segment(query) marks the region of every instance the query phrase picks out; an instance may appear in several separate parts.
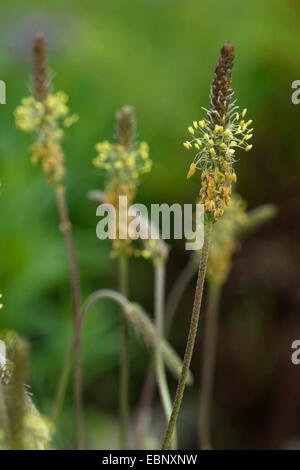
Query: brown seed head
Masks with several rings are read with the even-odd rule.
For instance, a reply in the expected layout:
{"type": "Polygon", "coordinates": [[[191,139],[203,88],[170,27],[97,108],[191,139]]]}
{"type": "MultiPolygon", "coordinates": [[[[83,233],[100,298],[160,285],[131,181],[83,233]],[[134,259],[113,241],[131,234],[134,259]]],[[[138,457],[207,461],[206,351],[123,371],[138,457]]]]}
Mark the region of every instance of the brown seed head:
{"type": "Polygon", "coordinates": [[[136,121],[135,110],[133,106],[129,106],[127,105],[122,108],[116,115],[117,121],[115,140],[117,144],[124,146],[127,150],[131,149],[134,143],[136,135],[136,121]]]}
{"type": "Polygon", "coordinates": [[[34,40],[33,51],[33,82],[34,96],[36,100],[43,102],[47,99],[46,98],[50,91],[50,86],[48,73],[47,62],[46,46],[45,41],[43,34],[40,33],[35,36],[34,40]]]}
{"type": "Polygon", "coordinates": [[[209,113],[211,129],[214,129],[215,125],[225,126],[228,124],[230,116],[230,111],[232,107],[231,101],[233,93],[233,89],[231,88],[232,76],[232,70],[234,63],[234,48],[230,42],[226,42],[222,48],[220,57],[215,69],[215,73],[211,89],[211,107],[209,113]]]}

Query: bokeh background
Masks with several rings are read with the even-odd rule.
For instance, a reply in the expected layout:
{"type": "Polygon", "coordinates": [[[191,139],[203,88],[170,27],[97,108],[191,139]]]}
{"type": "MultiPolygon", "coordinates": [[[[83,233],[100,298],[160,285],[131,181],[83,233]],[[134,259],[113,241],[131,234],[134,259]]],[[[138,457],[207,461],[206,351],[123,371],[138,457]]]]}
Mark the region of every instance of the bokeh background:
{"type": "MultiPolygon", "coordinates": [[[[300,448],[300,368],[291,364],[291,342],[300,338],[300,208],[300,150],[299,145],[300,107],[291,103],[291,82],[300,78],[300,3],[296,0],[254,0],[247,2],[208,0],[121,0],[112,2],[86,1],[9,1],[1,4],[0,53],[1,79],[7,83],[7,104],[1,106],[0,168],[1,186],[0,211],[0,284],[5,306],[0,315],[0,329],[15,329],[30,340],[32,348],[32,370],[31,383],[35,402],[44,414],[50,413],[62,361],[71,336],[72,322],[68,267],[64,244],[59,228],[53,191],[46,185],[40,168],[31,166],[28,148],[33,138],[17,131],[14,124],[13,111],[22,97],[30,94],[31,49],[33,34],[43,31],[47,39],[54,88],[69,93],[71,110],[80,115],[80,121],[68,131],[64,144],[67,157],[67,193],[82,281],[82,298],[98,287],[117,287],[116,262],[109,259],[110,243],[97,240],[95,207],[85,197],[89,190],[103,187],[103,174],[92,166],[95,142],[113,137],[116,111],[125,103],[136,106],[139,139],[150,143],[153,169],[140,186],[137,201],[147,204],[165,202],[193,203],[199,189],[199,179],[185,180],[191,156],[181,145],[187,136],[186,128],[192,120],[202,118],[201,106],[208,107],[210,82],[221,45],[228,39],[237,47],[233,83],[241,107],[246,106],[255,125],[254,150],[241,156],[238,166],[238,190],[252,208],[270,201],[278,206],[277,217],[244,241],[234,260],[233,268],[222,297],[213,414],[213,440],[217,449],[257,449],[300,448]]],[[[118,370],[120,339],[118,310],[107,301],[93,308],[83,330],[85,427],[87,448],[118,448],[118,370]]],[[[197,406],[202,353],[200,331],[192,365],[197,384],[186,392],[179,422],[180,448],[197,448],[197,406]]],[[[152,313],[152,267],[146,260],[131,260],[130,297],[152,313]]],[[[133,416],[151,356],[131,335],[131,410],[133,416]]],[[[170,340],[183,355],[192,304],[193,290],[192,284],[180,306],[170,340]]],[[[74,420],[71,384],[54,446],[71,449],[74,445],[74,420]]],[[[182,242],[172,240],[167,284],[168,290],[189,258],[182,242]]],[[[157,446],[165,428],[160,404],[156,396],[148,445],[157,446]]],[[[171,391],[175,392],[176,382],[170,377],[171,391]]]]}

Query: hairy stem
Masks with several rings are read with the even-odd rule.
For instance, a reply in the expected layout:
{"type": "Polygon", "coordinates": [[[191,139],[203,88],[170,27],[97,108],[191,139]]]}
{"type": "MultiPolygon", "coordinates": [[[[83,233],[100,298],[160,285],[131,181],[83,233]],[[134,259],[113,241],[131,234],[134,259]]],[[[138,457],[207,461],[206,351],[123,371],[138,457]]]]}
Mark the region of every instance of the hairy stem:
{"type": "Polygon", "coordinates": [[[202,249],[197,282],[194,301],[189,333],[185,352],[181,374],[178,384],[172,411],[165,437],[162,446],[162,450],[168,449],[176,423],[180,408],[183,396],[188,373],[192,357],[197,331],[204,284],[210,243],[212,230],[212,225],[208,223],[205,227],[204,245],[202,249]]]}
{"type": "Polygon", "coordinates": [[[83,442],[82,408],[82,365],[81,352],[80,329],[80,283],[79,272],[75,255],[71,224],[69,218],[65,195],[65,189],[63,185],[56,186],[57,203],[61,224],[61,228],[64,234],[69,260],[70,267],[73,305],[74,336],[75,356],[74,386],[75,394],[76,433],[76,446],[78,450],[82,448],[83,442]]]}
{"type": "Polygon", "coordinates": [[[202,373],[201,384],[199,425],[200,449],[212,449],[210,434],[210,416],[213,385],[215,368],[216,348],[217,337],[218,315],[219,303],[221,288],[220,284],[210,283],[208,294],[208,304],[204,329],[204,353],[202,373]]]}
{"type": "MultiPolygon", "coordinates": [[[[128,326],[124,312],[122,310],[121,315],[121,346],[120,369],[120,392],[119,397],[120,419],[120,449],[123,450],[127,448],[128,411],[129,391],[129,339],[128,326]]],[[[120,293],[127,298],[128,290],[128,259],[126,254],[121,254],[119,258],[119,273],[120,293]]]]}
{"type": "MultiPolygon", "coordinates": [[[[167,422],[169,421],[172,410],[172,404],[169,391],[165,369],[161,351],[161,340],[164,336],[164,307],[165,285],[165,264],[155,265],[155,292],[154,296],[155,300],[155,317],[157,340],[157,344],[155,350],[155,362],[156,374],[160,395],[164,410],[167,422]]],[[[172,439],[172,448],[177,449],[177,434],[175,428],[172,439]]]]}

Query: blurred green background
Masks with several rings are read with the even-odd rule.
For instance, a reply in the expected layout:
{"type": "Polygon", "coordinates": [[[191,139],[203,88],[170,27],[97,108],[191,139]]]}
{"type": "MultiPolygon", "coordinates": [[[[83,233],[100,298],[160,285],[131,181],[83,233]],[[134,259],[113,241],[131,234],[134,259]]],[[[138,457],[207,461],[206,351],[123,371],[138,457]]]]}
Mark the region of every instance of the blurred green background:
{"type": "MultiPolygon", "coordinates": [[[[72,331],[72,320],[68,267],[63,238],[59,230],[53,189],[46,185],[40,168],[31,166],[28,148],[33,137],[17,131],[14,124],[13,111],[23,97],[30,94],[31,55],[32,39],[36,32],[44,32],[47,40],[54,89],[66,91],[70,97],[70,109],[80,115],[80,121],[67,132],[64,146],[67,157],[67,193],[82,281],[82,297],[101,287],[117,287],[116,262],[109,259],[110,244],[97,240],[95,207],[86,199],[87,190],[103,188],[103,175],[92,164],[95,142],[113,138],[116,112],[124,103],[136,106],[139,139],[148,141],[154,169],[145,177],[136,201],[151,203],[193,202],[199,190],[199,178],[185,181],[191,155],[182,147],[190,122],[203,117],[201,106],[208,107],[210,84],[221,45],[228,40],[234,43],[236,55],[232,84],[241,107],[247,107],[255,126],[254,151],[241,155],[238,165],[238,190],[252,208],[267,202],[275,203],[279,209],[276,219],[245,240],[234,260],[234,266],[222,298],[213,420],[213,438],[217,448],[267,448],[300,447],[300,370],[290,362],[291,344],[300,332],[299,302],[300,255],[299,240],[300,155],[299,142],[300,107],[291,103],[291,82],[300,78],[300,3],[296,0],[255,0],[251,2],[188,0],[51,1],[12,1],[1,4],[1,29],[0,78],[7,84],[7,104],[1,106],[0,171],[1,182],[0,285],[5,306],[0,315],[0,329],[15,329],[30,340],[32,347],[32,387],[35,402],[45,414],[50,413],[60,368],[72,331]]],[[[120,341],[118,310],[107,301],[94,307],[83,331],[86,444],[88,448],[118,448],[118,368],[120,341]]],[[[192,365],[197,385],[186,393],[179,423],[181,448],[197,448],[197,401],[202,350],[200,334],[192,365]]],[[[130,298],[141,303],[148,312],[152,313],[152,267],[146,260],[131,260],[130,298]]],[[[151,355],[131,336],[131,409],[133,414],[151,355]]],[[[170,341],[183,355],[192,303],[192,285],[180,307],[170,341]]],[[[71,385],[54,446],[71,449],[75,445],[71,385]]],[[[183,242],[172,242],[167,284],[169,289],[188,258],[183,242]]],[[[152,445],[157,445],[165,428],[160,405],[157,399],[150,436],[152,445]]],[[[171,390],[175,391],[176,383],[170,378],[171,390]]]]}

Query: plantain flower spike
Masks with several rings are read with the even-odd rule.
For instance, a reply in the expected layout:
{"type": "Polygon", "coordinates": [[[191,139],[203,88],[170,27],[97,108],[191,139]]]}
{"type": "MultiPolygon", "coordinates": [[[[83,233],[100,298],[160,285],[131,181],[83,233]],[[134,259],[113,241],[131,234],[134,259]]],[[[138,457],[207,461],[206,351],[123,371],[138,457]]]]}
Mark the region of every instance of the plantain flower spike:
{"type": "MultiPolygon", "coordinates": [[[[96,167],[107,171],[107,177],[104,192],[104,201],[113,205],[118,213],[119,209],[119,196],[126,196],[128,208],[131,205],[136,195],[138,186],[142,176],[151,170],[152,163],[149,157],[149,148],[146,142],[136,143],[136,124],[135,111],[132,106],[124,106],[116,115],[117,121],[115,139],[113,143],[106,141],[96,144],[97,155],[92,162],[96,167]]],[[[112,255],[115,256],[119,250],[124,251],[129,255],[134,254],[134,250],[131,246],[130,236],[125,240],[116,239],[113,244],[114,248],[112,255]]]]}
{"type": "Polygon", "coordinates": [[[16,126],[21,130],[25,132],[34,132],[37,136],[36,141],[31,147],[33,165],[41,160],[43,169],[49,184],[57,184],[61,183],[66,173],[64,163],[65,157],[61,142],[64,135],[64,128],[69,127],[78,120],[78,115],[70,115],[68,105],[67,107],[68,97],[65,93],[61,91],[54,93],[51,90],[46,58],[46,50],[45,41],[43,35],[39,34],[34,38],[33,57],[33,82],[34,96],[30,96],[22,99],[21,105],[16,108],[15,113],[16,126]]]}
{"type": "Polygon", "coordinates": [[[206,111],[207,117],[199,121],[195,121],[187,128],[192,138],[182,144],[188,150],[193,148],[197,150],[196,156],[191,164],[187,175],[188,179],[194,175],[197,170],[201,171],[201,178],[200,203],[204,204],[205,217],[208,222],[214,222],[223,215],[225,207],[230,205],[232,186],[238,180],[234,168],[236,148],[240,148],[246,151],[251,150],[252,146],[249,142],[253,135],[252,120],[246,120],[246,109],[239,113],[238,108],[232,100],[233,90],[231,86],[232,78],[232,68],[234,64],[234,47],[228,42],[222,46],[220,57],[216,67],[210,94],[210,109],[206,111]]]}
{"type": "Polygon", "coordinates": [[[138,184],[142,175],[149,172],[152,166],[152,162],[149,158],[149,148],[147,142],[142,142],[137,145],[135,141],[136,127],[135,112],[133,107],[129,106],[124,106],[117,114],[117,122],[115,138],[114,144],[107,141],[96,144],[97,156],[93,161],[94,165],[98,168],[103,169],[107,172],[107,183],[105,189],[106,200],[116,206],[118,203],[118,197],[124,195],[128,197],[128,206],[132,202],[136,194],[138,184]]]}

